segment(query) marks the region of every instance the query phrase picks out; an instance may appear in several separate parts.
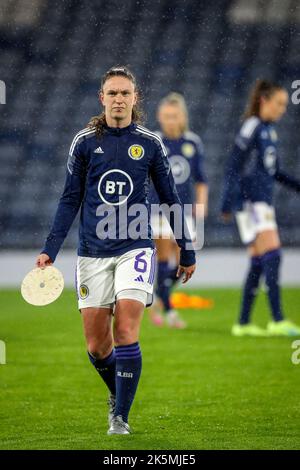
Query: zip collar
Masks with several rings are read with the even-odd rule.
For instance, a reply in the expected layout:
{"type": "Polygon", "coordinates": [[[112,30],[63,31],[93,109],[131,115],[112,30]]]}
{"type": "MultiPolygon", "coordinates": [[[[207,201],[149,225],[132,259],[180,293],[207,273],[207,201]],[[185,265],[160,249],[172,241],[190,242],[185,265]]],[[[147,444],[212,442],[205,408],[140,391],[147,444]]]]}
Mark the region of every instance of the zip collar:
{"type": "Polygon", "coordinates": [[[132,122],[130,125],[122,128],[116,127],[110,127],[106,125],[105,124],[105,129],[107,133],[118,136],[120,136],[131,132],[136,128],[136,124],[132,122]]]}

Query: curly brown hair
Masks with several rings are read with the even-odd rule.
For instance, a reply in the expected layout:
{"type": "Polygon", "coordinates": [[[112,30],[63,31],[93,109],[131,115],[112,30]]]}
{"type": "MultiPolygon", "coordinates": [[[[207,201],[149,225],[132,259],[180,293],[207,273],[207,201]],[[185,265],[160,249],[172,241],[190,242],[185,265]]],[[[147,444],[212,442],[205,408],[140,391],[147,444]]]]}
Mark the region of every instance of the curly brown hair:
{"type": "MultiPolygon", "coordinates": [[[[132,122],[139,124],[142,124],[144,120],[144,114],[140,104],[142,100],[140,91],[137,85],[136,79],[132,72],[125,66],[115,66],[111,68],[102,76],[101,83],[98,95],[103,91],[103,87],[106,81],[110,78],[116,76],[122,76],[128,78],[132,82],[137,93],[137,101],[132,110],[132,122]]],[[[96,116],[91,117],[87,126],[88,127],[96,129],[96,136],[100,137],[103,135],[106,124],[107,126],[106,120],[105,113],[104,111],[96,116]]]]}

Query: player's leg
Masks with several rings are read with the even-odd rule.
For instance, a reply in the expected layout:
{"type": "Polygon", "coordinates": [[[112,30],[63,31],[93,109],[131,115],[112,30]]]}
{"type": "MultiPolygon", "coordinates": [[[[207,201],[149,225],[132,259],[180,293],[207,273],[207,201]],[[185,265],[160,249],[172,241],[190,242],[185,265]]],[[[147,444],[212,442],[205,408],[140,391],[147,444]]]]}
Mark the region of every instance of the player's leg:
{"type": "Polygon", "coordinates": [[[250,323],[250,316],[253,305],[257,294],[262,273],[262,262],[261,257],[257,251],[254,242],[248,249],[250,260],[248,271],[244,285],[241,307],[239,322],[242,326],[250,323]]]}
{"type": "Polygon", "coordinates": [[[283,320],[283,316],[280,296],[279,275],[279,270],[281,261],[280,242],[277,229],[272,230],[267,230],[258,234],[255,243],[257,251],[260,255],[269,299],[269,302],[273,318],[277,322],[283,320]]]}
{"type": "Polygon", "coordinates": [[[244,283],[242,291],[242,296],[237,324],[232,327],[232,334],[235,336],[266,336],[266,331],[251,322],[251,314],[255,299],[257,295],[260,280],[262,275],[263,269],[261,257],[256,245],[256,222],[257,218],[253,218],[253,206],[246,205],[243,210],[236,215],[237,223],[241,239],[248,247],[248,252],[250,259],[248,271],[244,283]]]}
{"type": "Polygon", "coordinates": [[[155,215],[151,214],[151,221],[152,235],[154,239],[157,252],[157,271],[155,293],[155,298],[153,303],[149,310],[149,315],[152,322],[155,326],[162,326],[164,322],[164,319],[162,314],[164,310],[169,309],[169,299],[165,283],[165,279],[168,274],[169,264],[172,254],[172,239],[173,237],[169,222],[164,215],[155,215]]]}
{"type": "Polygon", "coordinates": [[[147,293],[137,290],[125,290],[118,294],[115,310],[114,333],[116,365],[116,401],[113,420],[112,418],[108,434],[129,434],[131,431],[128,422],[128,418],[129,412],[135,397],[142,369],[142,356],[139,341],[139,334],[141,321],[147,298],[147,293]],[[135,300],[130,297],[140,297],[140,300],[135,300]]]}
{"type": "Polygon", "coordinates": [[[173,241],[172,252],[173,250],[173,263],[169,268],[168,277],[171,288],[172,289],[179,279],[177,276],[178,266],[179,266],[180,254],[180,249],[175,241],[173,241]]]}
{"type": "Polygon", "coordinates": [[[76,273],[76,286],[78,297],[78,306],[82,316],[84,333],[85,335],[89,360],[95,368],[107,386],[110,392],[109,403],[109,420],[114,410],[116,389],[115,380],[115,364],[116,364],[112,333],[112,315],[114,299],[114,293],[113,280],[114,282],[112,259],[105,259],[85,257],[78,257],[76,273]]]}
{"type": "Polygon", "coordinates": [[[116,303],[114,315],[114,332],[116,363],[116,402],[115,417],[108,432],[110,434],[128,434],[130,431],[128,424],[128,415],[134,399],[140,378],[142,366],[142,356],[139,341],[140,324],[145,306],[152,301],[154,273],[155,267],[155,252],[149,248],[143,249],[133,250],[122,255],[118,259],[115,271],[115,287],[116,303]]]}
{"type": "Polygon", "coordinates": [[[166,287],[166,293],[168,296],[168,303],[169,309],[167,309],[165,305],[165,311],[167,323],[169,327],[182,329],[186,327],[186,323],[180,316],[177,310],[173,309],[171,305],[171,293],[174,286],[178,280],[177,274],[180,254],[180,250],[178,246],[175,241],[176,240],[171,240],[172,244],[172,251],[171,260],[173,261],[173,265],[170,266],[169,262],[169,268],[165,278],[164,283],[166,287]]]}
{"type": "Polygon", "coordinates": [[[112,332],[112,308],[108,305],[107,307],[97,308],[90,307],[81,309],[83,323],[83,327],[86,341],[89,360],[96,370],[107,386],[110,392],[108,403],[109,410],[108,417],[109,425],[112,419],[115,409],[116,385],[116,381],[115,377],[116,373],[116,360],[112,332]]]}
{"type": "Polygon", "coordinates": [[[170,327],[177,328],[185,328],[186,324],[180,317],[177,311],[172,308],[170,301],[171,290],[177,279],[176,275],[178,267],[178,247],[174,240],[170,238],[171,239],[157,239],[156,241],[158,265],[157,267],[157,271],[156,294],[161,303],[163,308],[163,312],[166,316],[167,323],[170,327]],[[170,267],[170,262],[175,259],[176,263],[176,267],[170,267]]]}
{"type": "Polygon", "coordinates": [[[83,327],[87,346],[88,355],[91,362],[109,389],[112,395],[116,395],[115,372],[115,353],[113,344],[112,327],[112,308],[108,307],[104,308],[96,308],[90,307],[81,309],[83,323],[83,327]]]}
{"type": "MultiPolygon", "coordinates": [[[[144,302],[119,297],[117,301],[115,311],[114,332],[116,360],[116,403],[115,416],[122,416],[123,421],[128,422],[128,415],[134,399],[140,378],[142,367],[142,356],[139,341],[140,324],[145,306],[144,302]]],[[[128,291],[123,291],[120,295],[125,295],[128,291]]],[[[144,297],[146,302],[146,294],[144,297]]],[[[143,294],[141,291],[137,291],[143,294]]]]}
{"type": "Polygon", "coordinates": [[[165,282],[168,274],[169,266],[169,261],[172,256],[172,241],[169,239],[163,238],[157,238],[155,242],[157,253],[157,275],[155,289],[156,298],[154,303],[149,309],[149,313],[152,323],[158,326],[162,326],[163,322],[162,312],[170,309],[169,296],[169,290],[165,282]]]}
{"type": "Polygon", "coordinates": [[[263,269],[261,258],[255,248],[255,244],[251,244],[248,250],[250,257],[250,262],[243,288],[242,297],[238,321],[238,323],[233,326],[232,333],[236,336],[250,335],[253,336],[266,336],[266,331],[251,322],[251,313],[258,290],[259,284],[263,269]]]}
{"type": "Polygon", "coordinates": [[[300,329],[298,326],[284,318],[281,302],[281,291],[279,279],[281,260],[281,248],[279,235],[276,227],[274,229],[262,231],[257,236],[255,243],[257,252],[259,253],[262,261],[262,266],[266,284],[269,303],[273,319],[273,321],[268,324],[268,332],[272,335],[295,336],[300,335],[300,329]]]}
{"type": "MultiPolygon", "coordinates": [[[[165,297],[168,298],[168,302],[165,306],[165,311],[168,325],[173,328],[186,328],[186,323],[180,316],[177,310],[173,309],[170,304],[170,298],[172,289],[178,280],[177,274],[180,256],[180,250],[173,236],[172,236],[170,240],[171,244],[171,257],[169,257],[169,264],[168,269],[166,275],[162,284],[166,290],[165,297]],[[171,265],[171,261],[173,261],[173,265],[171,265]]],[[[187,217],[186,220],[190,235],[192,240],[196,241],[196,229],[195,224],[192,217],[187,217]]]]}

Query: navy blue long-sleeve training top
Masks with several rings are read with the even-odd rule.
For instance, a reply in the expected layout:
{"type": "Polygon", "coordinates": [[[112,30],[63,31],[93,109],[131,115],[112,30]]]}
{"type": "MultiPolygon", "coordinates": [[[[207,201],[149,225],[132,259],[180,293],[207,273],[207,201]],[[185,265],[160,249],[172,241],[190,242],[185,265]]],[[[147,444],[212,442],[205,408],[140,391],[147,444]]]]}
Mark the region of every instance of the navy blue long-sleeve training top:
{"type": "Polygon", "coordinates": [[[274,182],[277,181],[300,193],[300,181],[284,172],[280,167],[277,146],[277,134],[273,124],[270,122],[263,121],[255,116],[246,119],[236,137],[234,147],[226,167],[224,189],[222,203],[222,213],[229,213],[236,210],[241,210],[245,201],[258,202],[265,202],[270,205],[272,204],[274,182]]]}
{"type": "MultiPolygon", "coordinates": [[[[150,177],[153,182],[161,202],[170,206],[181,203],[174,182],[166,150],[160,137],[142,126],[132,123],[126,128],[114,128],[106,126],[102,136],[97,138],[95,128],[85,128],[74,137],[68,157],[66,178],[64,190],[59,202],[53,225],[42,252],[47,254],[53,262],[81,206],[78,255],[90,257],[113,257],[134,249],[154,246],[151,236],[149,217],[150,211],[148,197],[150,177]],[[146,226],[146,236],[134,237],[124,233],[137,218],[136,205],[145,207],[146,213],[140,219],[146,226]],[[108,220],[110,224],[110,230],[115,227],[117,238],[105,237],[105,225],[108,220]],[[122,210],[127,205],[126,219],[122,218],[122,210]]],[[[187,230],[179,237],[175,237],[181,249],[180,265],[189,266],[195,263],[195,252],[191,249],[186,249],[188,243],[190,247],[190,237],[187,230]]],[[[183,212],[181,222],[185,225],[183,212]]]]}

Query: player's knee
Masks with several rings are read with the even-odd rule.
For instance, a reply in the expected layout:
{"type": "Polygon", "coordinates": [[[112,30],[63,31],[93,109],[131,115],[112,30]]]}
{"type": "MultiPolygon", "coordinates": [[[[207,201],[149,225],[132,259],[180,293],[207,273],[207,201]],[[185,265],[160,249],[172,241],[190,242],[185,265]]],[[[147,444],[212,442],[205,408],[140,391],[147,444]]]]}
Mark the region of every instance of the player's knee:
{"type": "Polygon", "coordinates": [[[129,324],[125,324],[123,325],[118,325],[115,329],[115,336],[114,334],[116,344],[130,344],[133,340],[133,338],[135,331],[129,324]]]}
{"type": "Polygon", "coordinates": [[[88,351],[91,356],[96,359],[101,359],[102,355],[102,352],[100,348],[92,344],[88,344],[88,351]]]}
{"type": "Polygon", "coordinates": [[[112,348],[112,346],[111,342],[107,341],[100,343],[92,340],[88,342],[88,350],[91,355],[95,358],[98,359],[102,359],[106,357],[110,352],[112,348]]]}

